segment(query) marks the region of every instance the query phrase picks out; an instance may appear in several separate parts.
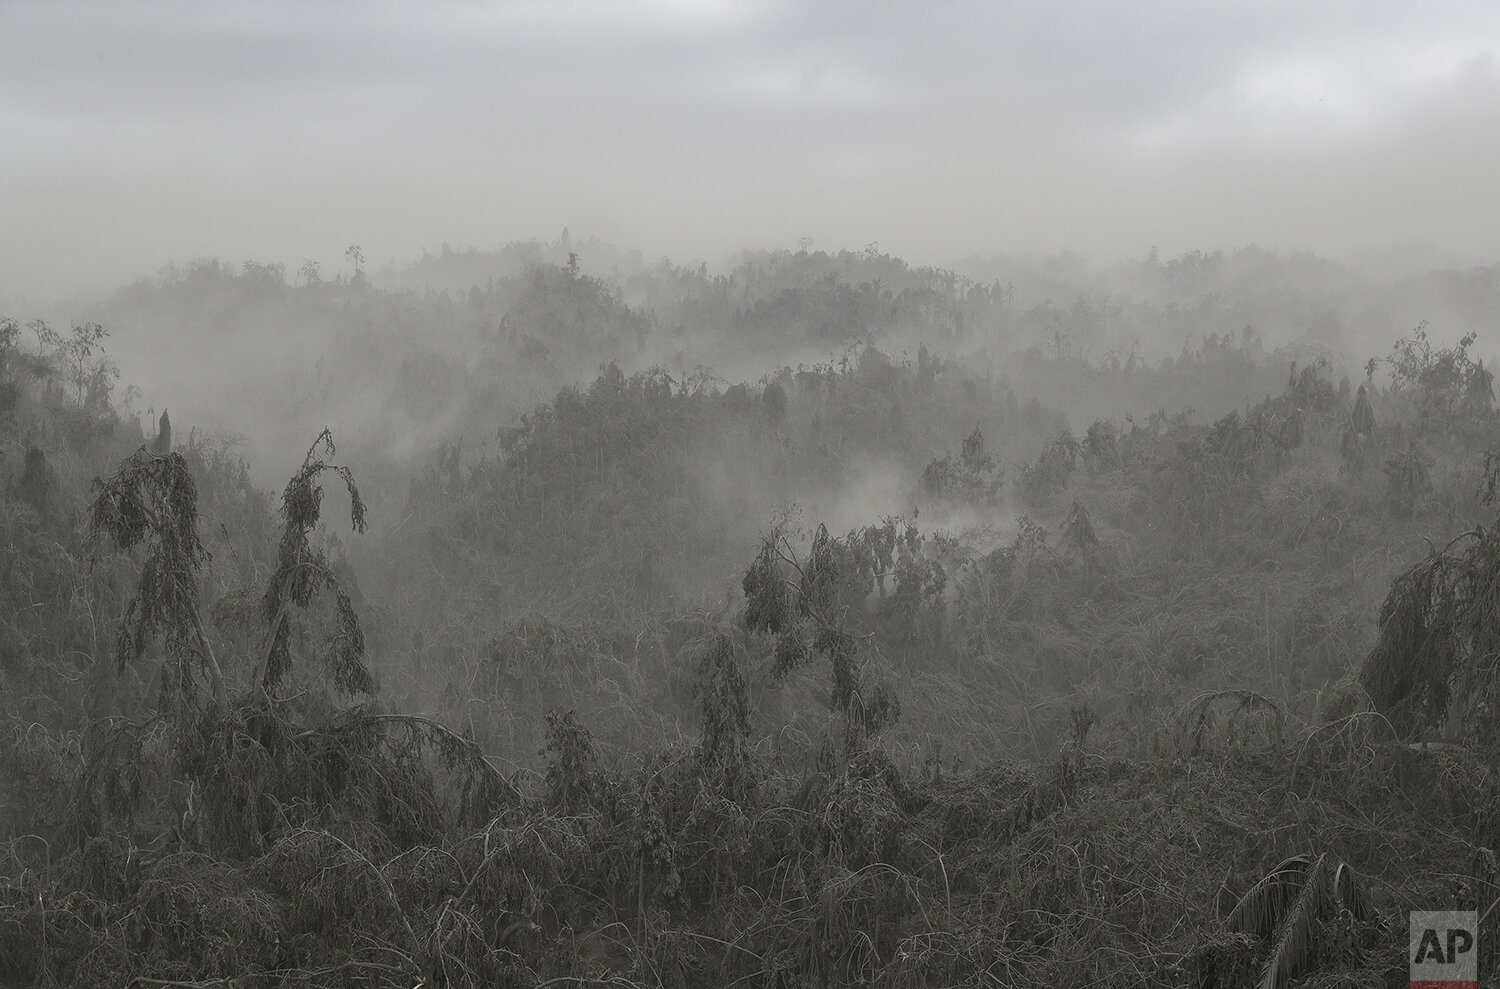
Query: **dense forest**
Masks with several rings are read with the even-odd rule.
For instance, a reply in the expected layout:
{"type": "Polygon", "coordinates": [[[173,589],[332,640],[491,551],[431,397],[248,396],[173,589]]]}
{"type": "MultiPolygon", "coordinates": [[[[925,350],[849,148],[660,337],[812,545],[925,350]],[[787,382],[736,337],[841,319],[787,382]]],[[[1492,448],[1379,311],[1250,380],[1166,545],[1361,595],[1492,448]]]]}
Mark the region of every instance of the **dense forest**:
{"type": "Polygon", "coordinates": [[[879,250],[745,252],[719,272],[564,235],[554,242],[441,253],[373,273],[353,246],[347,274],[210,260],[172,268],[68,314],[0,318],[0,986],[764,986],[1407,985],[1407,910],[1479,909],[1486,951],[1500,944],[1499,889],[1500,426],[1491,371],[1500,268],[1368,275],[1313,257],[1250,248],[1089,268],[1076,258],[973,258],[953,270],[913,266],[879,250]]]}

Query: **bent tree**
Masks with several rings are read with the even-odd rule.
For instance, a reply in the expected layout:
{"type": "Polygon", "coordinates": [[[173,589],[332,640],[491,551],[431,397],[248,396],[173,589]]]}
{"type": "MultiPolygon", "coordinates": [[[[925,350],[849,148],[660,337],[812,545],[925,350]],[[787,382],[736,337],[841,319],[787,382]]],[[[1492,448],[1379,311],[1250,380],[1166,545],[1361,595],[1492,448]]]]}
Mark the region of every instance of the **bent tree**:
{"type": "MultiPolygon", "coordinates": [[[[208,679],[215,708],[225,705],[225,675],[205,630],[199,605],[198,571],[211,557],[198,536],[197,486],[182,454],[157,454],[141,448],[124,461],[112,477],[94,480],[95,498],[90,510],[90,534],[96,548],[106,536],[122,551],[145,548],[140,577],[119,632],[116,651],[119,668],[142,657],[148,645],[159,640],[165,653],[162,679],[164,704],[174,710],[196,698],[199,680],[208,679]]],[[[282,513],[285,521],[275,568],[261,601],[268,626],[258,669],[253,676],[268,693],[288,676],[291,664],[291,607],[308,608],[320,588],[334,595],[338,627],[324,655],[333,685],[347,695],[373,692],[374,678],[363,662],[365,639],[351,601],[336,579],[325,553],[311,544],[308,537],[322,519],[323,488],[316,482],[327,471],[342,479],[350,495],[352,528],[361,534],[366,528],[366,509],[349,468],[329,461],[336,452],[329,429],[322,430],[283,493],[282,513]]]]}
{"type": "Polygon", "coordinates": [[[355,533],[366,532],[366,509],[349,468],[326,460],[337,453],[330,432],[326,427],[310,448],[301,467],[289,481],[282,497],[285,525],[278,549],[277,564],[262,601],[269,631],[260,665],[262,687],[269,693],[289,675],[291,664],[289,608],[307,608],[320,587],[334,595],[338,629],[325,650],[325,664],[335,687],[347,695],[374,692],[375,680],[363,661],[366,642],[351,600],[333,573],[325,553],[310,544],[308,537],[321,520],[323,489],[317,482],[323,474],[330,471],[343,481],[350,497],[350,521],[355,533]]]}
{"type": "Polygon", "coordinates": [[[166,652],[162,675],[163,703],[173,707],[194,697],[198,677],[209,677],[215,706],[223,705],[224,677],[203,626],[198,604],[198,570],[211,557],[198,536],[197,487],[181,453],[153,454],[143,447],[125,460],[111,478],[94,481],[95,497],[90,510],[90,538],[96,551],[104,536],[125,552],[144,546],[144,559],[134,596],[130,600],[117,637],[116,659],[121,672],[131,660],[139,660],[151,642],[160,640],[166,652]]]}
{"type": "MultiPolygon", "coordinates": [[[[311,932],[352,913],[382,934],[353,953],[313,935],[280,951],[278,974],[289,984],[308,984],[341,966],[394,972],[400,984],[455,984],[444,972],[467,963],[452,918],[474,882],[434,920],[395,895],[388,869],[391,850],[438,846],[465,827],[479,826],[520,801],[518,790],[469,739],[427,718],[384,712],[371,700],[342,707],[330,703],[329,693],[373,695],[376,680],[364,662],[365,640],[357,614],[324,551],[310,538],[323,519],[323,476],[331,472],[349,492],[351,526],[363,533],[367,511],[349,469],[335,462],[332,436],[324,429],[285,488],[275,564],[265,584],[239,596],[252,643],[223,640],[216,655],[203,621],[198,578],[210,556],[199,537],[198,491],[183,456],[138,450],[110,478],[98,480],[89,522],[93,538],[142,555],[139,581],[120,633],[117,659],[127,665],[158,645],[163,655],[163,703],[140,722],[99,722],[87,733],[77,774],[69,781],[66,813],[80,852],[101,876],[132,876],[130,863],[165,852],[172,862],[254,861],[260,883],[276,895],[303,898],[311,887],[315,916],[300,923],[311,932]],[[303,674],[303,660],[320,648],[296,630],[300,613],[324,593],[332,597],[330,632],[322,637],[322,669],[303,674]],[[298,690],[279,697],[295,671],[298,690]]],[[[163,985],[220,984],[239,974],[233,962],[209,958],[191,969],[209,981],[158,981],[163,985]]],[[[189,871],[167,881],[191,894],[197,874],[189,871]]],[[[128,881],[117,885],[126,905],[140,895],[128,881]]],[[[464,923],[474,927],[480,907],[465,905],[464,923]]],[[[156,971],[131,961],[140,982],[156,971]]]]}
{"type": "MultiPolygon", "coordinates": [[[[1500,521],[1479,526],[1458,535],[1395,579],[1379,613],[1379,639],[1360,669],[1359,682],[1373,704],[1403,737],[1427,738],[1443,733],[1490,754],[1500,748],[1500,678],[1495,658],[1500,656],[1500,521]]],[[[1500,454],[1491,452],[1485,459],[1483,503],[1494,506],[1500,491],[1500,454]]]]}
{"type": "Polygon", "coordinates": [[[852,751],[857,741],[875,735],[900,717],[899,699],[886,683],[867,674],[875,651],[872,635],[859,636],[849,630],[847,621],[849,585],[865,589],[870,585],[858,561],[864,558],[845,541],[832,538],[825,525],[819,524],[805,559],[799,557],[782,525],[775,526],[762,540],[760,551],[741,581],[747,604],[742,620],[748,632],[765,634],[774,641],[773,677],[780,681],[818,656],[828,660],[830,672],[829,708],[843,715],[846,749],[852,751]]]}
{"type": "MultiPolygon", "coordinates": [[[[424,753],[433,752],[450,772],[459,816],[482,818],[516,791],[472,741],[429,719],[380,712],[371,702],[341,710],[310,694],[374,695],[377,684],[365,661],[365,636],[350,596],[341,585],[325,552],[309,538],[323,519],[323,475],[330,473],[343,482],[350,498],[350,524],[357,533],[365,531],[367,510],[349,468],[331,461],[336,452],[330,432],[324,428],[285,488],[282,500],[283,525],[274,568],[249,615],[264,622],[259,647],[229,663],[216,654],[202,619],[197,576],[210,555],[200,540],[196,485],[182,454],[137,451],[108,479],[98,480],[89,522],[96,544],[107,537],[123,550],[144,549],[140,577],[120,632],[116,658],[123,667],[158,642],[164,654],[161,703],[155,718],[115,733],[117,741],[90,756],[85,791],[116,792],[108,776],[138,777],[139,751],[130,739],[158,722],[171,724],[173,771],[198,788],[200,811],[207,811],[219,833],[212,843],[241,849],[262,845],[271,832],[291,826],[285,808],[299,806],[307,824],[323,806],[404,807],[403,814],[378,813],[378,826],[400,832],[436,828],[441,800],[433,791],[424,753]],[[314,605],[321,592],[332,596],[333,630],[322,638],[322,669],[307,676],[292,697],[277,697],[305,652],[295,618],[314,605]],[[279,824],[263,806],[269,796],[281,808],[279,824]],[[201,702],[201,685],[208,682],[212,700],[201,702]]],[[[105,816],[128,817],[131,810],[115,800],[105,816]]]]}
{"type": "Polygon", "coordinates": [[[273,828],[270,799],[310,803],[310,792],[333,793],[317,780],[319,756],[310,746],[343,724],[305,727],[271,691],[286,679],[292,662],[290,607],[309,608],[316,590],[327,589],[335,598],[336,629],[325,645],[329,685],[347,695],[373,692],[375,680],[364,663],[364,636],[350,600],[333,574],[326,556],[307,538],[322,518],[322,491],[316,481],[327,470],[339,475],[350,492],[352,526],[363,532],[366,511],[348,469],[328,462],[335,448],[325,428],[288,484],[283,500],[284,525],[275,568],[260,601],[267,620],[257,666],[231,649],[215,650],[202,613],[199,576],[210,555],[199,535],[198,490],[184,456],[138,449],[108,478],[95,480],[89,531],[96,557],[105,541],[142,555],[139,576],[119,631],[115,657],[121,670],[159,646],[162,659],[157,711],[140,722],[110,727],[103,744],[87,754],[74,800],[80,841],[132,822],[140,809],[162,804],[142,789],[141,779],[177,779],[188,785],[179,839],[216,852],[258,847],[273,828]],[[163,727],[165,747],[142,746],[163,727]],[[143,764],[154,759],[165,760],[148,772],[143,764]]]}

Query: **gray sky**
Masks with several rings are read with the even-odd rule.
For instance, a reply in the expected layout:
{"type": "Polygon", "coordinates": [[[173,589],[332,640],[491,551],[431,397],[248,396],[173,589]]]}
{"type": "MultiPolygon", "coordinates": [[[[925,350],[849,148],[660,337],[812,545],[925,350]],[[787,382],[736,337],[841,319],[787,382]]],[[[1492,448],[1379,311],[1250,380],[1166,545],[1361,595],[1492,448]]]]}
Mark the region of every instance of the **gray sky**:
{"type": "Polygon", "coordinates": [[[1458,260],[1500,261],[1500,3],[1364,0],[1232,0],[825,2],[766,0],[532,0],[477,3],[0,0],[0,303],[117,283],[201,256],[287,262],[316,257],[331,274],[352,241],[377,265],[447,243],[485,247],[571,230],[682,259],[743,247],[791,247],[805,234],[825,248],[880,246],[919,262],[944,263],[973,252],[1075,249],[1104,258],[1254,243],[1339,254],[1418,241],[1458,260]]]}

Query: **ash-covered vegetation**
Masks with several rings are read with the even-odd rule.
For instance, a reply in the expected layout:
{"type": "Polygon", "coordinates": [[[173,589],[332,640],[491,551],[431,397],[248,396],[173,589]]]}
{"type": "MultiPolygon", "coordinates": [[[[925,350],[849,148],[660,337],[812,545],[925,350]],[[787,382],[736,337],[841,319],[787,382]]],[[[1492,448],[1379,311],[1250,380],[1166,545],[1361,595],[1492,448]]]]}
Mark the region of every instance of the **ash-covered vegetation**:
{"type": "Polygon", "coordinates": [[[50,986],[1404,985],[1407,910],[1493,906],[1496,890],[1500,546],[1492,326],[1500,280],[1493,268],[1374,278],[1307,256],[1244,249],[1090,270],[1074,259],[973,259],[962,272],[916,267],[878,251],[747,253],[720,272],[567,239],[440,255],[372,274],[351,247],[352,275],[202,261],[125,289],[60,325],[14,313],[0,333],[0,984],[50,986]]]}

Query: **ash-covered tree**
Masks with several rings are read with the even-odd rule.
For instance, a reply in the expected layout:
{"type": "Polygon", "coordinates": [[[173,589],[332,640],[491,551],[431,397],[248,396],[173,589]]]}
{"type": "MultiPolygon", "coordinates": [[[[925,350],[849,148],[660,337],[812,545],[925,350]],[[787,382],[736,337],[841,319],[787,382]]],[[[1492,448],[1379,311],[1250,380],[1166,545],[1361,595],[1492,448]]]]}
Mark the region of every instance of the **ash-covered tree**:
{"type": "Polygon", "coordinates": [[[163,703],[174,708],[194,698],[199,680],[208,679],[216,707],[224,701],[224,675],[206,633],[199,607],[198,572],[211,556],[198,537],[197,486],[181,453],[154,454],[142,448],[126,459],[112,477],[94,480],[95,497],[89,512],[91,545],[96,553],[106,538],[124,552],[142,548],[144,557],[134,596],[129,601],[117,638],[116,659],[122,673],[130,661],[141,659],[148,645],[159,640],[165,651],[162,673],[163,703]]]}
{"type": "Polygon", "coordinates": [[[1409,336],[1395,342],[1391,355],[1381,358],[1371,358],[1366,365],[1367,375],[1373,376],[1376,369],[1383,366],[1391,374],[1391,392],[1397,399],[1409,399],[1414,405],[1415,416],[1423,428],[1435,430],[1451,429],[1466,418],[1489,417],[1493,398],[1492,375],[1481,363],[1474,361],[1467,351],[1477,338],[1474,332],[1466,333],[1454,347],[1435,347],[1427,335],[1427,323],[1424,319],[1409,336]]]}
{"type": "Polygon", "coordinates": [[[122,666],[141,657],[153,642],[163,646],[162,703],[154,718],[113,731],[114,740],[88,757],[76,790],[81,833],[95,834],[132,815],[147,798],[141,778],[180,779],[189,786],[178,840],[192,847],[228,854],[260,853],[274,835],[314,825],[325,808],[361,820],[399,841],[436,841],[447,821],[487,819],[516,792],[470,741],[424,718],[384,713],[363,704],[341,710],[331,704],[330,690],[347,696],[373,693],[376,681],[364,661],[365,639],[359,619],[325,552],[309,539],[323,518],[322,476],[331,471],[347,488],[353,530],[364,532],[367,512],[349,468],[331,461],[336,449],[325,428],[286,487],[282,500],[283,530],[268,585],[219,600],[217,627],[234,627],[233,617],[263,637],[250,655],[215,649],[200,611],[198,576],[209,555],[200,538],[196,483],[182,454],[137,451],[108,479],[97,481],[91,521],[96,547],[106,538],[125,550],[143,549],[141,576],[121,629],[117,655],[122,666]],[[322,669],[303,678],[291,697],[278,697],[314,637],[293,634],[294,623],[311,611],[320,593],[332,596],[331,632],[322,637],[322,669]],[[162,721],[172,727],[165,763],[147,774],[140,740],[162,721]],[[451,793],[439,793],[435,768],[445,766],[451,793]],[[219,657],[237,655],[242,663],[228,667],[219,657]],[[202,698],[204,681],[212,692],[207,703],[202,698]]]}
{"type": "Polygon", "coordinates": [[[170,419],[166,408],[164,408],[159,420],[157,433],[151,445],[151,452],[155,454],[169,454],[172,449],[172,439],[170,419]]]}
{"type": "Polygon", "coordinates": [[[1386,503],[1392,514],[1401,519],[1411,519],[1419,500],[1433,490],[1430,474],[1433,459],[1419,449],[1416,442],[1411,441],[1406,452],[1392,456],[1386,462],[1383,469],[1387,479],[1386,503]]]}
{"type": "Polygon", "coordinates": [[[1375,432],[1376,422],[1365,384],[1361,384],[1357,391],[1356,399],[1350,422],[1354,435],[1362,439],[1367,438],[1375,432]]]}
{"type": "MultiPolygon", "coordinates": [[[[198,490],[187,462],[181,453],[155,453],[143,448],[126,459],[112,477],[94,480],[95,496],[90,512],[90,535],[96,553],[106,539],[125,552],[143,548],[141,572],[118,635],[116,657],[120,668],[142,657],[150,643],[161,642],[165,655],[163,673],[164,699],[191,700],[200,681],[208,680],[216,707],[225,702],[225,676],[206,630],[199,601],[198,571],[211,559],[199,536],[198,490]]],[[[290,669],[291,607],[307,608],[320,588],[334,594],[338,628],[325,653],[333,684],[346,693],[371,692],[375,681],[363,663],[364,637],[350,599],[335,577],[325,553],[307,539],[321,521],[323,491],[317,480],[330,470],[345,482],[351,501],[351,524],[356,532],[364,532],[366,510],[349,469],[322,458],[335,454],[330,432],[323,430],[283,494],[282,512],[285,522],[275,568],[261,599],[267,628],[260,666],[253,677],[269,693],[285,679],[290,669]]]]}
{"type": "Polygon", "coordinates": [[[364,634],[350,598],[335,576],[325,552],[311,544],[308,537],[322,519],[323,487],[317,483],[323,474],[331,472],[344,482],[350,499],[350,523],[356,533],[366,531],[366,509],[349,468],[329,461],[336,452],[330,431],[326,427],[309,449],[302,465],[289,481],[283,495],[282,512],[286,522],[277,555],[277,564],[263,596],[263,613],[270,626],[260,671],[262,687],[269,693],[286,679],[291,669],[291,608],[307,609],[320,589],[333,595],[338,628],[324,651],[325,664],[334,686],[346,694],[369,693],[375,689],[375,680],[363,660],[365,649],[364,634]]]}
{"type": "Polygon", "coordinates": [[[12,486],[12,494],[21,501],[29,505],[44,519],[57,511],[54,497],[58,484],[57,471],[48,463],[44,450],[27,441],[25,445],[25,453],[22,472],[12,486]]]}
{"type": "Polygon", "coordinates": [[[1087,429],[1081,446],[1091,470],[1105,469],[1119,465],[1119,439],[1118,432],[1113,422],[1108,420],[1096,420],[1087,429]]]}
{"type": "Polygon", "coordinates": [[[320,445],[331,455],[333,443],[326,429],[289,485],[283,504],[285,531],[265,605],[272,618],[262,653],[266,671],[234,690],[234,669],[226,669],[207,629],[200,601],[199,572],[211,558],[199,535],[198,487],[182,453],[155,454],[143,447],[126,459],[112,477],[95,480],[95,496],[89,513],[92,550],[97,554],[105,542],[142,555],[140,574],[119,631],[115,656],[122,671],[155,644],[162,648],[161,685],[156,716],[114,732],[115,741],[89,757],[77,790],[77,815],[84,833],[103,829],[110,820],[130,819],[146,796],[139,783],[144,750],[137,741],[161,720],[172,727],[163,776],[180,776],[199,792],[197,822],[213,836],[198,839],[219,849],[251,849],[269,825],[263,800],[287,777],[270,754],[294,734],[280,703],[270,692],[285,676],[291,660],[287,645],[288,605],[308,606],[315,586],[331,587],[338,600],[338,630],[328,649],[333,685],[347,691],[372,689],[373,679],[363,664],[364,638],[359,623],[321,553],[308,546],[307,535],[321,518],[321,490],[313,483],[324,470],[336,470],[350,487],[354,528],[364,529],[364,508],[348,472],[314,456],[320,445]],[[137,781],[123,788],[119,780],[137,781]]]}
{"type": "Polygon", "coordinates": [[[1016,480],[1016,487],[1024,501],[1033,508],[1044,507],[1052,495],[1064,489],[1076,468],[1081,449],[1080,445],[1067,429],[1046,442],[1035,463],[1023,466],[1016,480]]]}
{"type": "Polygon", "coordinates": [[[750,749],[751,724],[747,687],[740,665],[740,646],[729,633],[719,633],[701,651],[697,660],[695,689],[703,722],[703,730],[698,752],[699,765],[731,798],[742,802],[754,785],[753,761],[750,749]]]}
{"type": "Polygon", "coordinates": [[[951,454],[931,460],[923,472],[922,483],[924,490],[932,496],[971,504],[988,505],[997,502],[1003,483],[1003,470],[992,455],[987,452],[984,435],[977,425],[963,441],[957,458],[951,454]]]}
{"type": "Polygon", "coordinates": [[[868,593],[873,575],[868,566],[869,556],[856,534],[846,541],[832,538],[826,526],[819,524],[805,557],[799,556],[783,524],[776,526],[763,538],[761,548],[741,582],[747,600],[743,620],[748,631],[769,635],[773,644],[773,677],[781,679],[818,658],[828,660],[830,673],[829,707],[844,717],[846,749],[851,750],[858,740],[876,734],[900,716],[899,700],[886,684],[868,670],[876,656],[873,635],[857,635],[848,628],[848,603],[852,596],[868,593]]]}
{"type": "Polygon", "coordinates": [[[1084,564],[1086,582],[1092,578],[1099,542],[1090,514],[1081,499],[1075,499],[1062,528],[1062,544],[1077,551],[1084,564]]]}
{"type": "MultiPolygon", "coordinates": [[[[1372,704],[1402,737],[1424,739],[1444,736],[1476,747],[1491,755],[1500,751],[1500,681],[1494,660],[1500,651],[1500,519],[1463,532],[1395,579],[1379,613],[1379,639],[1364,661],[1357,680],[1372,704]]],[[[1494,506],[1500,487],[1500,453],[1486,454],[1482,500],[1494,506]]]]}
{"type": "Polygon", "coordinates": [[[1493,373],[1486,369],[1482,360],[1477,360],[1469,375],[1465,390],[1465,404],[1470,415],[1477,417],[1488,417],[1492,411],[1494,402],[1493,373]]]}
{"type": "Polygon", "coordinates": [[[103,354],[103,341],[109,334],[99,323],[74,324],[68,338],[59,339],[58,356],[74,389],[75,405],[95,412],[108,410],[109,390],[119,375],[118,369],[112,360],[103,354]]]}

